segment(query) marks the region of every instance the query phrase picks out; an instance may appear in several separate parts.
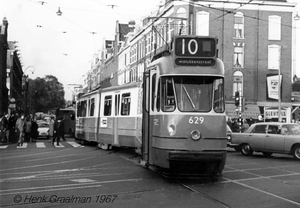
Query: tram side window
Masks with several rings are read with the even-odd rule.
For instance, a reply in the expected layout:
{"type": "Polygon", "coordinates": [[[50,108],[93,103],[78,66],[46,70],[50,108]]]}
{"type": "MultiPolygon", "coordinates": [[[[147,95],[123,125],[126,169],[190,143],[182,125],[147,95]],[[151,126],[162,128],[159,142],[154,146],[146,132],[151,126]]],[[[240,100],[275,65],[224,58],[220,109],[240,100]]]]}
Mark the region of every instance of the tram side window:
{"type": "Polygon", "coordinates": [[[82,106],[81,111],[81,115],[82,117],[86,117],[87,105],[87,101],[82,101],[81,106],[82,106]]]}
{"type": "Polygon", "coordinates": [[[214,82],[214,104],[213,108],[216,113],[223,113],[225,109],[224,96],[224,88],[223,79],[216,79],[214,82]]]}
{"type": "Polygon", "coordinates": [[[77,117],[81,117],[81,102],[77,102],[77,117]]]}
{"type": "Polygon", "coordinates": [[[95,100],[93,97],[90,101],[90,114],[88,115],[93,116],[94,116],[95,100]]]}
{"type": "Polygon", "coordinates": [[[161,97],[162,104],[161,102],[162,109],[163,111],[170,112],[175,110],[175,96],[174,89],[173,85],[172,78],[165,78],[167,79],[162,79],[162,99],[161,97]]]}
{"type": "Polygon", "coordinates": [[[104,103],[104,116],[109,116],[111,115],[112,103],[112,96],[105,96],[104,103]]]}
{"type": "Polygon", "coordinates": [[[125,93],[127,94],[123,94],[122,97],[121,111],[121,115],[130,115],[130,106],[131,102],[130,93],[125,93]]]}

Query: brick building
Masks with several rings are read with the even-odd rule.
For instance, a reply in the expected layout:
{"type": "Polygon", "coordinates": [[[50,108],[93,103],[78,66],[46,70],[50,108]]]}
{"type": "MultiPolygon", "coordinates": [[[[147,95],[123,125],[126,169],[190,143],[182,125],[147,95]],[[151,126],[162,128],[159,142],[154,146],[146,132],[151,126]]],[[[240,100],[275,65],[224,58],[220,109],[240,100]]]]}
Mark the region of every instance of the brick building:
{"type": "Polygon", "coordinates": [[[136,26],[134,34],[125,36],[121,44],[114,43],[112,56],[103,60],[106,64],[100,67],[101,75],[100,80],[109,81],[110,85],[114,85],[141,80],[142,73],[146,68],[154,54],[169,47],[173,35],[182,34],[208,36],[216,36],[219,40],[219,56],[224,62],[226,72],[225,77],[226,112],[229,117],[238,117],[234,103],[234,96],[237,91],[242,95],[245,105],[245,109],[241,115],[245,118],[256,118],[260,115],[264,116],[266,120],[276,120],[278,116],[278,87],[280,90],[280,99],[282,118],[291,122],[293,108],[299,104],[292,102],[291,89],[293,73],[292,63],[293,59],[294,22],[295,4],[282,0],[247,1],[243,0],[219,0],[203,1],[199,0],[181,1],[165,0],[164,5],[155,13],[144,19],[142,26],[136,26]],[[280,70],[281,78],[277,77],[280,70]]]}

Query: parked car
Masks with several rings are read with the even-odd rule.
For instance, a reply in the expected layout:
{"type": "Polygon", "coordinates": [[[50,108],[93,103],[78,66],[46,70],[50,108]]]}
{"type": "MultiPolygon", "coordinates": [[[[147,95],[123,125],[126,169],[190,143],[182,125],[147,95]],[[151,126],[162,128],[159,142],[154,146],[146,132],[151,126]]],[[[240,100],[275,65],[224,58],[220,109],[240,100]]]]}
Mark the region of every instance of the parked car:
{"type": "Polygon", "coordinates": [[[38,126],[38,138],[43,138],[41,137],[45,138],[49,138],[49,124],[47,122],[43,121],[44,122],[37,122],[38,126]]]}
{"type": "Polygon", "coordinates": [[[230,146],[236,148],[240,148],[241,153],[244,155],[252,155],[254,151],[257,152],[262,152],[266,156],[270,156],[274,153],[277,153],[293,155],[294,158],[300,160],[300,125],[295,123],[266,122],[264,123],[256,123],[251,125],[251,127],[243,133],[232,133],[230,146]]]}

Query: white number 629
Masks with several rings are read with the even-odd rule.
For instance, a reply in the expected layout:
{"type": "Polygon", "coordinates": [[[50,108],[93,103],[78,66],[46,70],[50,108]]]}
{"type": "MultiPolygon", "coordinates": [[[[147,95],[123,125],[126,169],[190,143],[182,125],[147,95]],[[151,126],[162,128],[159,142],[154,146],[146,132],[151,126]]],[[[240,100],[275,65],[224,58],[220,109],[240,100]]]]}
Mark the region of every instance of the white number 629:
{"type": "Polygon", "coordinates": [[[189,123],[192,124],[202,124],[204,121],[204,117],[190,117],[189,119],[189,123]]]}

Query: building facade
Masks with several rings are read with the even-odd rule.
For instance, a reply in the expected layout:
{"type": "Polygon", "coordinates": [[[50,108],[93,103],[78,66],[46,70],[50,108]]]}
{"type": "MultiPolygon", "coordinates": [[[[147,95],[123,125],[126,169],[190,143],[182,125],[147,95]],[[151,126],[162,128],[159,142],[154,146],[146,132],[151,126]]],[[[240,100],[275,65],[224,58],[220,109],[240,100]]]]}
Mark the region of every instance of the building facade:
{"type": "Polygon", "coordinates": [[[8,44],[7,40],[8,22],[6,18],[4,17],[1,25],[0,26],[0,116],[4,114],[8,109],[8,91],[6,83],[7,73],[7,56],[8,44]]]}
{"type": "MultiPolygon", "coordinates": [[[[255,1],[235,0],[201,1],[197,0],[183,1],[174,1],[166,0],[163,5],[156,12],[142,20],[142,25],[136,27],[133,33],[129,34],[122,39],[115,39],[112,50],[112,55],[106,59],[102,59],[102,63],[99,67],[100,73],[100,83],[110,83],[99,86],[104,87],[142,80],[142,76],[144,71],[154,55],[159,52],[171,48],[172,35],[189,35],[212,36],[217,37],[219,41],[219,57],[223,60],[226,72],[225,76],[226,112],[229,117],[238,117],[237,108],[234,103],[235,93],[239,91],[244,108],[241,117],[255,119],[262,115],[265,120],[278,120],[278,110],[280,105],[281,116],[283,120],[291,121],[293,117],[293,112],[298,103],[292,100],[292,86],[293,70],[292,66],[293,58],[293,44],[295,5],[284,0],[275,0],[255,1]]],[[[116,28],[116,38],[120,31],[116,28]]]]}

